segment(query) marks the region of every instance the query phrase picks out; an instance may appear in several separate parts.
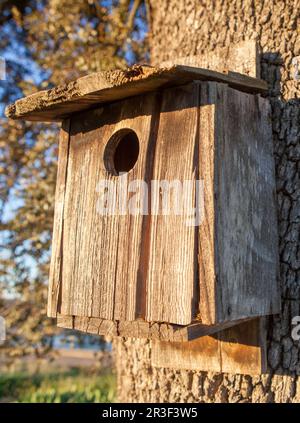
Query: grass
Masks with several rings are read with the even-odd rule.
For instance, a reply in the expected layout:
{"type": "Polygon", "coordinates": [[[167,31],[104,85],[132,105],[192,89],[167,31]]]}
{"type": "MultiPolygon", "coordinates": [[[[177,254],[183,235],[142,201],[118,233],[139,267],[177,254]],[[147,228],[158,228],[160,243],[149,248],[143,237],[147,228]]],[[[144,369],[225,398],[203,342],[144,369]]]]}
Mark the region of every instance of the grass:
{"type": "Polygon", "coordinates": [[[115,397],[115,377],[111,373],[95,374],[91,374],[76,368],[66,372],[52,373],[39,373],[35,374],[23,373],[9,373],[0,375],[0,401],[5,402],[47,403],[109,403],[114,401],[115,397]]]}

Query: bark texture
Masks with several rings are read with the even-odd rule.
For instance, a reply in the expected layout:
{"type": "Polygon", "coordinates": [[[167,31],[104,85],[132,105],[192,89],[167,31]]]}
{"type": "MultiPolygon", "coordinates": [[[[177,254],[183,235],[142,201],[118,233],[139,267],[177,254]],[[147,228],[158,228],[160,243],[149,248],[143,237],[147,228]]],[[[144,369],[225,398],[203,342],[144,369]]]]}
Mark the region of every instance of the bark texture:
{"type": "Polygon", "coordinates": [[[295,79],[292,59],[300,54],[300,2],[296,0],[279,1],[275,0],[217,0],[213,1],[179,0],[162,0],[158,2],[150,0],[151,29],[152,33],[151,46],[152,59],[155,63],[176,57],[194,54],[204,54],[218,46],[227,46],[231,43],[256,38],[262,46],[261,71],[262,78],[268,81],[273,115],[273,132],[275,149],[280,243],[280,267],[282,298],[282,315],[269,318],[268,345],[268,359],[269,373],[262,376],[233,375],[151,368],[150,363],[151,350],[147,341],[127,339],[120,340],[116,345],[116,355],[120,401],[143,402],[147,401],[168,402],[180,401],[185,402],[300,402],[300,341],[295,341],[291,336],[293,317],[300,315],[300,81],[295,79]]]}

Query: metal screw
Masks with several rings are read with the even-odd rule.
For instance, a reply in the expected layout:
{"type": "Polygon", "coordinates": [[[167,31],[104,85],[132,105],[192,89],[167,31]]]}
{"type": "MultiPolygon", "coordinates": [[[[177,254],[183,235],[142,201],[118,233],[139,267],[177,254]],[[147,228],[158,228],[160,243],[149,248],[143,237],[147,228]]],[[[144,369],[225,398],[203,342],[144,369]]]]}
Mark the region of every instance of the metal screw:
{"type": "Polygon", "coordinates": [[[6,78],[6,63],[4,58],[0,56],[0,80],[5,80],[6,78]]]}

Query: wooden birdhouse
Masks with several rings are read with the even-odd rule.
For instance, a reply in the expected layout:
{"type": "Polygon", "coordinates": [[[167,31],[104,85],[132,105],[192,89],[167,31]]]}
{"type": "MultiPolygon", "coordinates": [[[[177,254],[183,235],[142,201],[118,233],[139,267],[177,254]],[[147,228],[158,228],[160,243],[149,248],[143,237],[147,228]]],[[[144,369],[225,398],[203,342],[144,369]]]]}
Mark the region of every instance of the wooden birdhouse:
{"type": "Polygon", "coordinates": [[[93,74],[47,91],[39,92],[18,101],[7,109],[8,117],[38,121],[63,121],[60,137],[48,306],[48,316],[59,318],[59,325],[98,334],[148,338],[163,341],[184,342],[217,332],[251,319],[277,313],[280,309],[277,275],[278,252],[273,151],[269,101],[260,95],[268,89],[264,81],[247,75],[224,73],[192,66],[170,65],[163,67],[135,66],[126,71],[110,71],[93,74]]]}

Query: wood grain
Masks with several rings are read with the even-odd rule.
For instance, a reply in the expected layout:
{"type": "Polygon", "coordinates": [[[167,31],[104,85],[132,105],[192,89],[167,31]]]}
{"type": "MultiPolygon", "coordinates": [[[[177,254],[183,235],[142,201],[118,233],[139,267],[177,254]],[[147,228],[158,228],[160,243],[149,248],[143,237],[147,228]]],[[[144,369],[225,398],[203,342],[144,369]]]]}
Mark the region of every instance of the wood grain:
{"type": "Polygon", "coordinates": [[[226,47],[220,48],[216,48],[211,52],[201,55],[196,55],[174,58],[171,60],[163,62],[156,65],[162,67],[167,67],[175,64],[179,65],[190,66],[214,70],[223,73],[227,73],[232,75],[238,73],[256,78],[260,78],[260,59],[259,54],[260,50],[258,45],[255,40],[248,40],[246,41],[242,41],[237,44],[232,44],[226,47]]]}
{"type": "Polygon", "coordinates": [[[110,336],[133,337],[172,342],[184,342],[189,341],[218,332],[237,324],[240,322],[227,322],[223,324],[207,326],[195,321],[188,325],[179,325],[157,322],[147,322],[142,319],[137,319],[134,321],[115,320],[115,321],[93,317],[75,316],[68,316],[57,314],[57,324],[59,327],[75,329],[86,333],[97,334],[105,336],[110,336]]]}
{"type": "Polygon", "coordinates": [[[223,84],[209,82],[201,86],[199,169],[200,178],[204,180],[204,201],[205,215],[204,224],[199,226],[199,234],[200,307],[199,314],[203,324],[215,324],[225,321],[278,313],[280,309],[278,278],[278,242],[275,197],[275,180],[271,124],[269,119],[270,107],[268,100],[234,90],[223,84]]]}
{"type": "Polygon", "coordinates": [[[266,322],[266,318],[262,317],[235,326],[217,334],[220,344],[222,364],[222,372],[230,373],[251,374],[259,374],[267,372],[267,343],[266,322]]]}
{"type": "MultiPolygon", "coordinates": [[[[275,195],[275,170],[269,100],[235,90],[218,83],[217,88],[215,153],[214,157],[215,167],[214,171],[215,187],[215,235],[216,239],[215,254],[217,315],[213,323],[217,322],[280,313],[280,297],[278,271],[278,240],[275,195]]],[[[202,322],[208,324],[208,320],[203,318],[202,322]]]]}
{"type": "Polygon", "coordinates": [[[151,341],[151,362],[152,366],[157,367],[185,370],[197,370],[221,372],[221,357],[220,344],[217,337],[209,336],[204,336],[204,337],[187,342],[167,342],[155,340],[151,341]]]}
{"type": "Polygon", "coordinates": [[[110,105],[103,109],[98,109],[79,115],[72,119],[67,184],[66,189],[64,218],[65,224],[63,236],[64,257],[61,310],[61,314],[112,319],[134,320],[137,316],[137,296],[141,255],[143,220],[143,214],[132,215],[126,211],[126,215],[110,214],[100,215],[97,210],[97,203],[99,199],[97,184],[102,180],[113,182],[116,188],[120,177],[111,174],[105,167],[104,153],[108,140],[121,129],[134,130],[139,140],[139,155],[137,163],[128,174],[128,184],[134,180],[143,180],[147,182],[149,178],[148,171],[149,154],[151,154],[152,121],[156,106],[155,95],[150,93],[147,97],[139,97],[110,105]]]}
{"type": "Polygon", "coordinates": [[[56,317],[57,313],[60,292],[62,281],[63,244],[62,243],[64,221],[63,220],[65,200],[66,180],[69,155],[69,142],[70,120],[68,119],[62,122],[59,141],[59,155],[56,185],[55,199],[54,222],[52,240],[52,250],[50,266],[47,313],[49,317],[56,317]]]}
{"type": "MultiPolygon", "coordinates": [[[[147,308],[145,320],[171,323],[185,325],[191,323],[194,317],[198,302],[198,293],[195,289],[195,282],[197,278],[197,272],[195,250],[196,246],[195,237],[195,226],[189,226],[189,216],[183,207],[178,211],[182,214],[175,214],[174,205],[177,191],[182,199],[183,191],[175,185],[179,182],[179,187],[183,187],[183,182],[189,180],[194,186],[198,175],[197,165],[195,161],[198,145],[198,123],[199,89],[198,84],[189,84],[183,87],[168,89],[163,91],[159,125],[156,141],[153,175],[153,180],[157,181],[175,184],[168,192],[164,191],[162,195],[153,199],[152,206],[159,211],[158,216],[152,213],[151,220],[149,258],[147,284],[147,308]],[[169,214],[165,215],[162,207],[163,196],[169,200],[169,214]],[[155,206],[160,202],[159,207],[155,206]]],[[[191,192],[190,207],[195,207],[195,192],[191,192]]]]}
{"type": "Polygon", "coordinates": [[[151,342],[151,362],[154,367],[160,367],[176,369],[215,372],[224,372],[234,374],[258,375],[267,372],[266,347],[266,337],[263,319],[254,319],[218,333],[212,336],[206,336],[187,342],[167,342],[155,340],[151,342]]]}
{"type": "Polygon", "coordinates": [[[198,254],[199,276],[199,290],[200,294],[199,303],[199,319],[204,322],[211,324],[216,321],[216,317],[220,304],[216,303],[217,278],[215,265],[216,257],[216,232],[215,209],[215,197],[218,193],[215,184],[214,170],[215,168],[215,157],[217,146],[215,142],[217,129],[215,127],[216,93],[217,88],[216,84],[208,82],[201,84],[201,93],[199,117],[199,132],[200,136],[199,147],[199,178],[204,181],[203,192],[204,216],[203,223],[199,226],[198,233],[198,254]]]}

